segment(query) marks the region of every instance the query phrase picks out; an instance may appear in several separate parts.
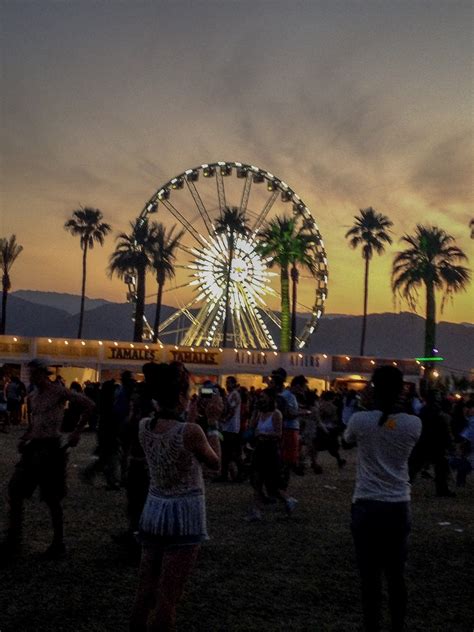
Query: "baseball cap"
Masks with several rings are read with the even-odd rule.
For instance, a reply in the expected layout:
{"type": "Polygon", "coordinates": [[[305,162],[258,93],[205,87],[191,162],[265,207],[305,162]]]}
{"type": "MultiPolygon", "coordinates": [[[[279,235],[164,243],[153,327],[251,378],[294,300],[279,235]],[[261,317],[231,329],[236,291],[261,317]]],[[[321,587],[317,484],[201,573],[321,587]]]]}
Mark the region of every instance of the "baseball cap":
{"type": "Polygon", "coordinates": [[[278,378],[284,381],[285,381],[287,377],[287,373],[286,370],[281,367],[276,369],[271,372],[271,377],[278,378]]]}

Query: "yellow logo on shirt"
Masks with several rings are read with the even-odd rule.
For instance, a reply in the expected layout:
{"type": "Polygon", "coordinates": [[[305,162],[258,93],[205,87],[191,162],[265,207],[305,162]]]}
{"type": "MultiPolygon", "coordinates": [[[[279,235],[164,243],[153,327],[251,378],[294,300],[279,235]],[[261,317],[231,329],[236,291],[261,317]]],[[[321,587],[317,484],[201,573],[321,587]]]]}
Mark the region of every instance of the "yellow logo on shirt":
{"type": "Polygon", "coordinates": [[[393,419],[388,419],[385,425],[385,427],[391,430],[394,430],[396,427],[396,421],[393,419]]]}

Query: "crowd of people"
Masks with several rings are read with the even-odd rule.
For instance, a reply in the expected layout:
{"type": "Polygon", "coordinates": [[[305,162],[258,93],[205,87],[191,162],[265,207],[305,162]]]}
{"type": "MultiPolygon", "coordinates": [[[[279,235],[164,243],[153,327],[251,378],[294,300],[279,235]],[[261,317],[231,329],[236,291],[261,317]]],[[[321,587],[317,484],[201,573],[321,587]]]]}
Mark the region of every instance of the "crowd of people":
{"type": "Polygon", "coordinates": [[[109,492],[125,488],[128,528],[116,538],[123,546],[141,550],[138,591],[130,622],[130,630],[171,630],[175,624],[176,610],[186,580],[193,567],[201,543],[207,539],[204,475],[211,481],[230,485],[251,482],[251,506],[246,521],[261,522],[267,505],[280,502],[288,517],[296,510],[298,501],[290,494],[291,477],[323,473],[317,455],[325,450],[334,458],[337,469],[345,466],[344,450],[358,446],[358,464],[352,510],[352,530],[361,580],[365,629],[379,630],[382,571],[386,574],[393,630],[402,630],[406,607],[406,592],[403,577],[410,523],[410,485],[418,476],[433,477],[436,496],[454,496],[450,483],[451,479],[461,488],[473,467],[474,398],[452,400],[431,389],[421,398],[413,384],[404,385],[402,373],[393,366],[376,369],[371,384],[363,391],[317,393],[309,388],[305,375],[296,375],[287,385],[287,373],[281,368],[271,372],[263,389],[241,388],[233,375],[226,378],[225,389],[213,382],[202,383],[193,395],[190,375],[181,363],[143,365],[144,381],[137,382],[129,371],[123,371],[120,382],[111,380],[84,388],[75,381],[67,389],[60,379],[52,380],[47,365],[39,359],[29,363],[30,383],[27,389],[17,377],[3,383],[2,390],[11,424],[21,424],[21,408],[26,397],[28,415],[27,428],[19,443],[20,456],[8,486],[9,504],[7,534],[1,550],[2,561],[13,561],[21,550],[23,502],[38,488],[50,511],[53,536],[45,555],[49,559],[59,559],[65,555],[62,502],[65,495],[68,449],[76,445],[85,426],[97,432],[97,448],[79,475],[84,484],[93,485],[98,474],[103,475],[109,492]]]}

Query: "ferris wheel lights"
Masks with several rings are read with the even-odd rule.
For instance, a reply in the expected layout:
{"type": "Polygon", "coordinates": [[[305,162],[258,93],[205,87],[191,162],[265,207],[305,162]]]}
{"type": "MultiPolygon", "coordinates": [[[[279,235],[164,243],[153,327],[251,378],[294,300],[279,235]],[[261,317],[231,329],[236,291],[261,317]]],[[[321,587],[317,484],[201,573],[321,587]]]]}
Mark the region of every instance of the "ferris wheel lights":
{"type": "Polygon", "coordinates": [[[148,214],[152,214],[157,212],[158,210],[158,203],[157,201],[153,201],[148,204],[146,208],[148,214]]]}
{"type": "Polygon", "coordinates": [[[161,200],[168,200],[170,196],[170,190],[167,188],[163,188],[165,189],[161,189],[158,193],[158,198],[161,200]]]}
{"type": "Polygon", "coordinates": [[[199,178],[199,171],[197,170],[189,170],[185,172],[185,173],[187,181],[192,182],[194,182],[198,180],[199,178]]]}
{"type": "MultiPolygon", "coordinates": [[[[305,205],[303,203],[299,202],[295,202],[293,205],[293,209],[295,213],[299,213],[301,214],[303,213],[305,209],[305,205]]],[[[305,227],[308,228],[308,226],[305,227]]],[[[303,225],[305,228],[304,224],[303,225]]]]}
{"type": "Polygon", "coordinates": [[[281,195],[281,199],[283,202],[287,202],[291,201],[292,197],[292,191],[289,189],[282,191],[281,195]]]}
{"type": "Polygon", "coordinates": [[[220,172],[222,176],[227,176],[231,175],[232,171],[232,166],[225,163],[219,163],[220,165],[220,172]]]}
{"type": "Polygon", "coordinates": [[[184,182],[182,178],[176,178],[172,180],[171,181],[171,185],[174,190],[178,190],[183,188],[184,184],[184,182]]]}
{"type": "Polygon", "coordinates": [[[267,190],[270,191],[274,191],[278,189],[278,182],[273,179],[267,181],[267,190]]]}
{"type": "Polygon", "coordinates": [[[215,168],[212,166],[208,165],[204,166],[203,164],[203,176],[207,178],[207,177],[211,177],[215,175],[215,168]]]}

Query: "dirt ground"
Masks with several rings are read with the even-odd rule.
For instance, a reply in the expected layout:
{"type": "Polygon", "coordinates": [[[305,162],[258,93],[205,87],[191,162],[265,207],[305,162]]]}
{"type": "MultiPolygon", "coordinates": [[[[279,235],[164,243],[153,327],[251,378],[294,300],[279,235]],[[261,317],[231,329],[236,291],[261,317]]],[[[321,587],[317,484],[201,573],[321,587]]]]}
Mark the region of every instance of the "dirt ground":
{"type": "MultiPolygon", "coordinates": [[[[347,453],[348,465],[340,472],[331,456],[322,454],[323,474],[293,478],[290,492],[300,501],[292,518],[288,520],[280,507],[271,507],[262,523],[247,523],[243,519],[251,503],[251,490],[248,484],[209,483],[207,492],[210,541],[203,546],[196,569],[189,583],[179,612],[178,629],[200,632],[275,631],[349,632],[359,630],[361,617],[358,582],[349,527],[349,514],[355,467],[355,452],[347,453]]],[[[86,464],[95,444],[95,436],[85,433],[78,447],[71,451],[69,466],[69,493],[65,505],[67,555],[64,560],[43,562],[39,555],[50,542],[49,513],[36,496],[26,504],[24,552],[16,564],[0,571],[0,632],[126,632],[137,579],[136,563],[110,537],[126,528],[124,513],[125,496],[123,491],[107,491],[101,478],[92,489],[78,481],[78,470],[86,464]]],[[[408,566],[409,614],[407,629],[412,632],[471,632],[474,628],[472,585],[474,562],[474,476],[469,477],[466,488],[457,490],[457,498],[435,498],[433,480],[419,479],[413,489],[413,525],[408,566]]],[[[0,529],[4,528],[8,480],[17,457],[16,445],[21,429],[13,429],[9,435],[0,434],[0,529]]]]}

